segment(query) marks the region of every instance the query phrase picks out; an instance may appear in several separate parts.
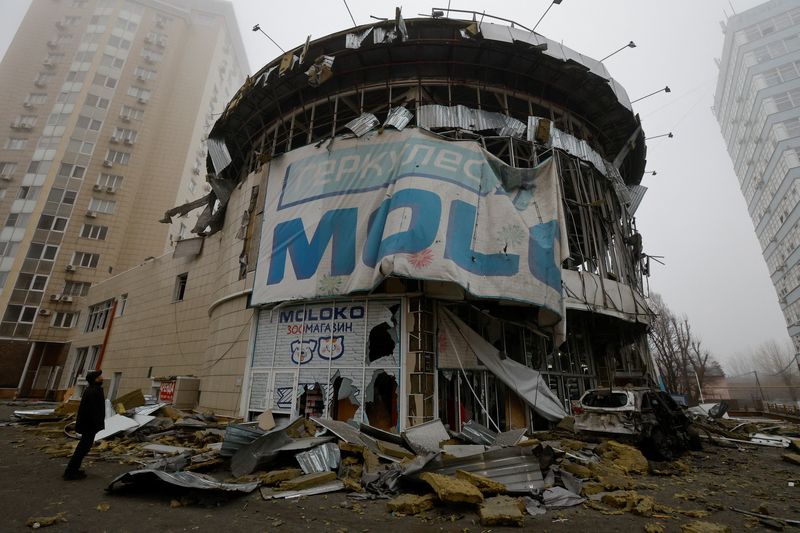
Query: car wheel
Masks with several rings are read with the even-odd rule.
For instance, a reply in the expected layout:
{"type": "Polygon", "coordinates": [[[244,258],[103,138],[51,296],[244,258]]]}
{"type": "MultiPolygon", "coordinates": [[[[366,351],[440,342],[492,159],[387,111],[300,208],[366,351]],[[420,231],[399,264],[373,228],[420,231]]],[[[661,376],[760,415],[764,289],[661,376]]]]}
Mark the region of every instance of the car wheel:
{"type": "Polygon", "coordinates": [[[693,451],[702,451],[702,441],[699,433],[696,428],[690,425],[687,429],[686,432],[688,436],[688,448],[693,451]]]}
{"type": "Polygon", "coordinates": [[[653,454],[658,460],[666,461],[670,461],[675,457],[672,449],[670,440],[661,429],[654,429],[651,434],[650,439],[650,447],[653,454]]]}

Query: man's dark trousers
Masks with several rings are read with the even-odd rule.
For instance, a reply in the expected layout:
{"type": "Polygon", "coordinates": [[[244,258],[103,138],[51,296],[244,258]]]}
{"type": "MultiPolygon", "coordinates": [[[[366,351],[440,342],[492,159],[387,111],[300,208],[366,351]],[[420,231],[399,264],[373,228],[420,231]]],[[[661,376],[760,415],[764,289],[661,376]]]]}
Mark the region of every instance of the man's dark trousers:
{"type": "Polygon", "coordinates": [[[88,453],[92,446],[96,433],[88,433],[82,434],[81,438],[70,460],[66,469],[66,473],[75,474],[79,471],[83,460],[88,453]]]}

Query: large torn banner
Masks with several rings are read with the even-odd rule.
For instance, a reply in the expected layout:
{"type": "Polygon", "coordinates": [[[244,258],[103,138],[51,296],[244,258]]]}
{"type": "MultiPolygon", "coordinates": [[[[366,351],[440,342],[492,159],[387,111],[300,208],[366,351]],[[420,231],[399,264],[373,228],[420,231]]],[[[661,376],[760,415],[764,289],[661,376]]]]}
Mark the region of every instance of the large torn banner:
{"type": "Polygon", "coordinates": [[[418,129],[368,134],[356,139],[338,139],[328,148],[307,145],[272,161],[269,173],[258,262],[251,302],[255,304],[333,296],[371,290],[388,276],[454,282],[474,296],[518,301],[540,307],[539,326],[563,325],[561,262],[568,256],[562,202],[555,162],[551,159],[532,169],[511,168],[472,141],[448,141],[418,129]]]}
{"type": "Polygon", "coordinates": [[[440,306],[439,320],[440,350],[460,361],[467,361],[474,357],[540,415],[549,420],[554,421],[560,420],[567,415],[558,398],[547,385],[540,373],[507,357],[501,358],[499,351],[480,335],[462,321],[448,309],[440,306]]]}

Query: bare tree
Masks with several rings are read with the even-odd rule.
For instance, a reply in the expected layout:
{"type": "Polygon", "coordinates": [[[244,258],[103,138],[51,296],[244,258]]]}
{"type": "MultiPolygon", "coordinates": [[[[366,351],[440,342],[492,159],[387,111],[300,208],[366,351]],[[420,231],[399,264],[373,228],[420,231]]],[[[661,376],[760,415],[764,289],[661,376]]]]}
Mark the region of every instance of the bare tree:
{"type": "Polygon", "coordinates": [[[658,294],[651,293],[650,306],[654,313],[649,334],[650,345],[656,364],[666,387],[669,391],[688,395],[691,403],[696,403],[708,371],[714,365],[718,366],[708,350],[703,347],[701,340],[693,334],[688,318],[684,315],[679,317],[673,313],[658,294]]]}
{"type": "Polygon", "coordinates": [[[768,375],[776,377],[784,386],[789,398],[796,403],[798,398],[798,388],[800,388],[800,379],[798,379],[798,369],[796,364],[794,347],[791,341],[783,344],[770,340],[757,347],[752,354],[754,366],[768,375]]]}

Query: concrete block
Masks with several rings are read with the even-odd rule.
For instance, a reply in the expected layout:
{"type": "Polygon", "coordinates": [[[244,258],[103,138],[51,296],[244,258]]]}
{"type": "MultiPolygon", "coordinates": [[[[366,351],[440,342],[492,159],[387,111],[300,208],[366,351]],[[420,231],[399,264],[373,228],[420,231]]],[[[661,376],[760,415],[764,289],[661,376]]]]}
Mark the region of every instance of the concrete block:
{"type": "Polygon", "coordinates": [[[523,527],[523,522],[525,509],[523,501],[519,498],[514,498],[507,496],[496,496],[485,500],[480,506],[479,511],[480,523],[484,526],[508,526],[523,527]]]}
{"type": "Polygon", "coordinates": [[[611,440],[609,440],[598,446],[595,451],[601,455],[603,462],[609,463],[626,474],[634,473],[644,475],[648,473],[648,461],[637,448],[611,440]]]}
{"type": "Polygon", "coordinates": [[[304,475],[301,469],[292,468],[292,469],[275,470],[261,475],[259,477],[263,484],[268,486],[275,485],[281,482],[288,481],[304,475]]]}
{"type": "Polygon", "coordinates": [[[505,493],[507,489],[504,484],[490,479],[484,476],[460,470],[456,470],[456,478],[467,482],[475,486],[484,494],[489,494],[493,495],[505,493]]]}
{"type": "Polygon", "coordinates": [[[727,525],[716,523],[700,521],[695,521],[681,526],[681,533],[731,533],[731,528],[727,525]]]}
{"type": "Polygon", "coordinates": [[[309,488],[336,480],[336,473],[329,471],[327,472],[313,473],[301,476],[285,481],[280,484],[280,490],[299,490],[309,488]]]}
{"type": "Polygon", "coordinates": [[[800,454],[790,453],[786,453],[782,455],[783,460],[790,463],[800,466],[800,454]]]}
{"type": "Polygon", "coordinates": [[[433,494],[428,494],[421,496],[410,494],[403,494],[392,499],[387,502],[387,510],[390,512],[395,512],[406,515],[414,515],[433,508],[435,498],[433,494]]]}
{"type": "Polygon", "coordinates": [[[567,461],[563,461],[560,466],[563,470],[580,478],[584,479],[588,479],[592,477],[592,473],[590,469],[582,465],[574,463],[567,461]]]}
{"type": "Polygon", "coordinates": [[[385,455],[399,459],[413,459],[416,457],[413,453],[398,445],[384,441],[378,440],[376,438],[376,441],[379,451],[385,455]]]}
{"type": "Polygon", "coordinates": [[[421,474],[420,479],[430,485],[436,493],[440,500],[449,503],[481,503],[484,499],[483,495],[478,488],[468,482],[449,476],[428,472],[421,474]]]}

